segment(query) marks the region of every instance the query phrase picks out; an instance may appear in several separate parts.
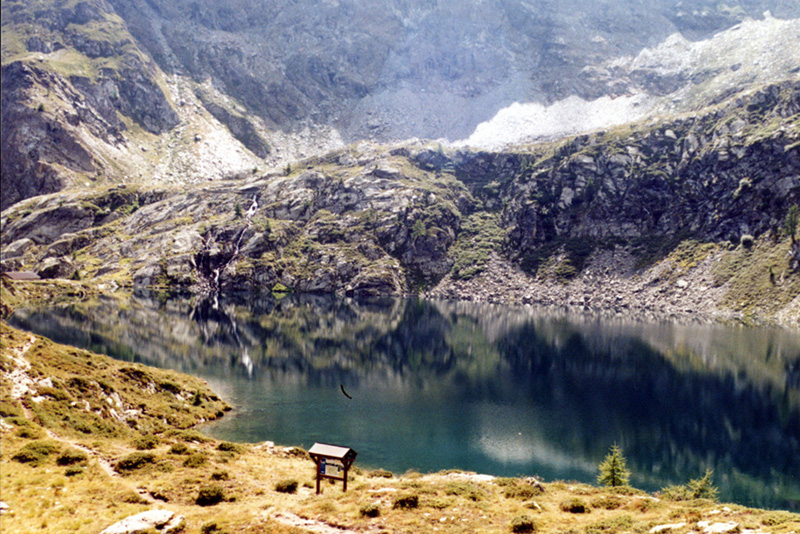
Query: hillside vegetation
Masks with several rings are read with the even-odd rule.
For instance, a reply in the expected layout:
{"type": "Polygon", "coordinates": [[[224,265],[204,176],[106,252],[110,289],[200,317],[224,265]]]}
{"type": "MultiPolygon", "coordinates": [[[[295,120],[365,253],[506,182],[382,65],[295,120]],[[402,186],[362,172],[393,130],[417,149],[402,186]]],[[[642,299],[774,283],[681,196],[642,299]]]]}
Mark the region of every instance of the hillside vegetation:
{"type": "Polygon", "coordinates": [[[187,376],[120,361],[58,344],[1,324],[0,337],[2,343],[0,412],[3,444],[0,460],[3,502],[9,507],[3,517],[3,528],[18,532],[97,532],[126,517],[148,510],[162,509],[181,516],[184,533],[309,532],[421,532],[425,531],[502,533],[515,532],[613,533],[618,532],[749,532],[790,533],[800,528],[800,515],[783,512],[770,512],[691,497],[698,486],[672,487],[656,497],[628,487],[603,488],[582,484],[526,478],[496,478],[455,471],[432,474],[407,473],[397,477],[383,470],[355,469],[345,494],[340,485],[323,484],[323,493],[317,497],[313,490],[314,466],[302,449],[264,444],[234,444],[207,438],[193,427],[223,414],[229,407],[200,381],[187,376]]]}

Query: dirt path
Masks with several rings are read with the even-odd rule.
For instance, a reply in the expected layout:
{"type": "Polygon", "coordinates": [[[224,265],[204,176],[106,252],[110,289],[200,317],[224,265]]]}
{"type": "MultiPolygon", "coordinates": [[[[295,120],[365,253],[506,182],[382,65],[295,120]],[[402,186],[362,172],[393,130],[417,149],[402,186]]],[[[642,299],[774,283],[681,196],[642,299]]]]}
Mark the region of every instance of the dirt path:
{"type": "MultiPolygon", "coordinates": [[[[39,339],[31,333],[23,346],[10,349],[10,356],[16,367],[7,375],[12,385],[11,396],[19,401],[26,419],[33,420],[34,416],[28,405],[24,402],[23,398],[27,393],[36,391],[35,387],[52,385],[49,379],[39,380],[32,378],[28,372],[31,366],[25,356],[39,339]]],[[[110,461],[103,457],[96,451],[80,443],[59,435],[50,429],[45,429],[47,436],[53,440],[66,444],[83,452],[95,460],[101,469],[110,477],[118,478],[118,482],[128,487],[139,495],[144,500],[151,504],[157,501],[145,491],[134,487],[120,478],[118,473],[113,467],[110,461]]]]}

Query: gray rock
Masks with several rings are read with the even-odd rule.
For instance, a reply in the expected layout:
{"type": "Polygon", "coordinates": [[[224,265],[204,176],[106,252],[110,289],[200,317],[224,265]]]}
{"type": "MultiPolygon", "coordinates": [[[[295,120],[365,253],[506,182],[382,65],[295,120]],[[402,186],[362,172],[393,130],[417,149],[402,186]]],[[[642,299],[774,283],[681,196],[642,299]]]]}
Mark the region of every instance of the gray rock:
{"type": "Polygon", "coordinates": [[[152,510],[129,517],[110,526],[101,532],[101,534],[142,534],[151,530],[155,529],[164,534],[170,534],[180,532],[184,526],[184,520],[183,516],[177,515],[173,512],[165,510],[152,510]]]}
{"type": "Polygon", "coordinates": [[[40,267],[37,271],[37,273],[42,279],[61,278],[68,278],[74,273],[75,267],[71,259],[64,257],[55,258],[51,257],[43,260],[40,267]]]}
{"type": "Polygon", "coordinates": [[[27,238],[23,238],[15,241],[3,248],[2,253],[2,260],[20,257],[34,244],[32,240],[27,238]]]}

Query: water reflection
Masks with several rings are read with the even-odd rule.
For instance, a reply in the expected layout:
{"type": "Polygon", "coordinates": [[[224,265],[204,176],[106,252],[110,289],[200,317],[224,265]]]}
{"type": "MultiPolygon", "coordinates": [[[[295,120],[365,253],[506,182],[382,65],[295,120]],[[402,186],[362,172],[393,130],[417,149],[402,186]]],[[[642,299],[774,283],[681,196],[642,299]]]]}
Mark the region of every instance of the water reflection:
{"type": "Polygon", "coordinates": [[[125,359],[192,373],[204,377],[238,409],[207,430],[226,439],[310,445],[315,441],[340,442],[359,450],[359,463],[399,470],[459,468],[504,475],[537,474],[547,479],[595,480],[596,467],[612,443],[619,443],[628,458],[634,485],[652,490],[700,476],[706,467],[714,468],[723,498],[753,505],[800,509],[800,334],[784,330],[657,323],[500,306],[390,299],[367,301],[308,296],[245,302],[157,301],[139,298],[123,303],[107,300],[55,309],[19,311],[10,322],[54,339],[125,359]],[[353,399],[341,394],[342,384],[353,399]]]}

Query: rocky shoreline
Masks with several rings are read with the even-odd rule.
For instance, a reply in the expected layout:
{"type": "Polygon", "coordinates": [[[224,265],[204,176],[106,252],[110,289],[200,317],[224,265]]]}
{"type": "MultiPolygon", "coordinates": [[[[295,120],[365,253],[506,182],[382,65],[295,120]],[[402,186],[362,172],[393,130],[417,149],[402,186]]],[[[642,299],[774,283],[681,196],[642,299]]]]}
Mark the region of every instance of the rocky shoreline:
{"type": "Polygon", "coordinates": [[[650,321],[673,321],[693,323],[723,322],[768,325],[776,324],[788,328],[800,328],[800,297],[796,299],[779,314],[769,317],[759,314],[745,314],[719,308],[727,290],[726,285],[715,286],[713,270],[720,257],[720,253],[710,255],[695,268],[678,276],[674,276],[673,266],[668,260],[645,270],[636,270],[636,258],[628,250],[604,251],[594,256],[579,277],[564,283],[532,276],[498,255],[492,255],[484,271],[470,280],[455,280],[449,273],[433,288],[423,294],[423,298],[483,302],[500,304],[542,306],[562,309],[572,312],[614,317],[623,316],[650,321]]]}

